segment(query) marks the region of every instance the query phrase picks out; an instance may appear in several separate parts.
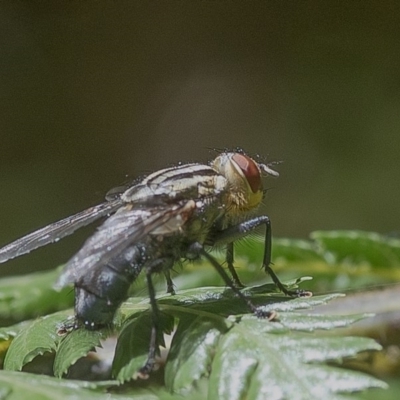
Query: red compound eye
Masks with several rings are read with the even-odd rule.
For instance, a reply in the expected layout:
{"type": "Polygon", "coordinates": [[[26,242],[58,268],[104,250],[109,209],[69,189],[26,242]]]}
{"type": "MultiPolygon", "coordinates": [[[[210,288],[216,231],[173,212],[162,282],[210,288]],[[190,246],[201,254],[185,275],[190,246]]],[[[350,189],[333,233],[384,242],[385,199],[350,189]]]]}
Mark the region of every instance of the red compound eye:
{"type": "Polygon", "coordinates": [[[254,194],[262,189],[262,183],[261,178],[260,171],[256,162],[249,157],[243,154],[236,153],[232,157],[233,161],[239,166],[247,180],[251,189],[254,194]]]}

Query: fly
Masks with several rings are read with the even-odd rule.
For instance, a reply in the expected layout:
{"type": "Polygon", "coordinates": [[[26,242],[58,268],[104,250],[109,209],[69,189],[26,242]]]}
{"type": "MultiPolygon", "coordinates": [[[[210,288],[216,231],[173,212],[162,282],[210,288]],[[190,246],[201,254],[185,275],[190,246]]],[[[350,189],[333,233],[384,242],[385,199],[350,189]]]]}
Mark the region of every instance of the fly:
{"type": "Polygon", "coordinates": [[[272,319],[275,314],[259,310],[239,289],[243,286],[234,268],[234,241],[247,235],[261,225],[266,226],[263,267],[280,291],[289,296],[310,296],[311,292],[299,290],[290,291],[280,281],[271,267],[271,224],[268,216],[254,216],[264,196],[262,175],[278,176],[277,172],[264,163],[259,163],[240,151],[222,153],[208,165],[196,163],[186,164],[160,170],[149,175],[139,182],[126,187],[113,189],[106,196],[105,202],[40,229],[0,249],[0,263],[19,256],[40,247],[56,241],[101,218],[108,216],[106,220],[67,263],[56,284],[60,288],[73,283],[75,290],[75,328],[83,326],[87,329],[94,330],[111,324],[116,310],[127,297],[129,288],[141,272],[145,272],[153,318],[148,358],[140,373],[147,375],[153,368],[156,353],[157,323],[159,314],[152,277],[154,273],[164,273],[167,284],[167,292],[174,294],[174,287],[169,273],[175,262],[182,259],[191,260],[202,257],[209,261],[236,295],[240,297],[256,315],[272,319]],[[230,277],[221,265],[206,249],[223,244],[226,248],[226,262],[230,277]]]}

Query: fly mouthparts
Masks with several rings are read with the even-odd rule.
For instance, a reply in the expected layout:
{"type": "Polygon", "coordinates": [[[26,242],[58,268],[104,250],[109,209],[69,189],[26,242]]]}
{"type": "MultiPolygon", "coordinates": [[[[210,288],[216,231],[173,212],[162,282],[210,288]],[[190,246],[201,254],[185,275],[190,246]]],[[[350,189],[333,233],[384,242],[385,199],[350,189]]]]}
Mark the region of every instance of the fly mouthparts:
{"type": "Polygon", "coordinates": [[[269,165],[263,164],[259,164],[259,168],[265,173],[272,176],[277,177],[279,176],[279,173],[268,166],[269,165]]]}

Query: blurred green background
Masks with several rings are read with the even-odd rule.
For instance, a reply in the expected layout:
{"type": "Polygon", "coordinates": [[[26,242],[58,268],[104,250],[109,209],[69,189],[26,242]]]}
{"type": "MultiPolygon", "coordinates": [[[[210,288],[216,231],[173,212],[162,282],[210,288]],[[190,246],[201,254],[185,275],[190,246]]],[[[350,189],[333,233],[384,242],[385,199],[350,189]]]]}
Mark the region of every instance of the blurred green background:
{"type": "MultiPolygon", "coordinates": [[[[215,157],[209,148],[242,147],[251,154],[266,155],[270,161],[284,161],[277,168],[282,176],[267,181],[268,193],[265,210],[272,218],[274,236],[306,238],[312,230],[359,229],[388,233],[399,231],[400,75],[400,4],[396,1],[162,1],[14,1],[1,1],[0,8],[0,226],[0,245],[5,244],[26,233],[99,202],[107,190],[129,179],[180,161],[206,161],[215,157]]],[[[0,266],[1,273],[22,273],[25,268],[44,269],[65,262],[78,248],[88,233],[87,229],[55,245],[0,266]]]]}

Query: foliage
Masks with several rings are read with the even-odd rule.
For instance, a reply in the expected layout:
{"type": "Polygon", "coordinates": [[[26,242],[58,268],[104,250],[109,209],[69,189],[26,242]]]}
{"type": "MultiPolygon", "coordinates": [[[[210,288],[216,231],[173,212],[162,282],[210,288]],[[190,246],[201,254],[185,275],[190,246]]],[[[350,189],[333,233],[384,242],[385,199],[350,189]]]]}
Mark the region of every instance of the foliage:
{"type": "MultiPolygon", "coordinates": [[[[342,297],[336,294],[293,299],[281,295],[271,283],[246,287],[243,292],[254,303],[266,311],[275,311],[278,317],[271,321],[258,318],[248,313],[246,305],[229,290],[215,284],[219,282],[210,266],[203,263],[196,263],[178,274],[174,280],[177,285],[177,295],[157,294],[161,314],[159,325],[164,334],[159,336],[158,344],[169,349],[168,355],[160,360],[160,370],[143,383],[137,371],[146,359],[151,327],[151,317],[148,298],[140,281],[133,288],[141,294],[128,299],[116,314],[114,330],[108,329],[92,332],[80,329],[58,335],[62,326],[73,314],[73,310],[60,311],[70,302],[71,294],[67,291],[57,293],[51,289],[51,282],[56,276],[54,272],[35,274],[31,277],[7,278],[6,284],[0,283],[0,315],[5,319],[12,318],[23,321],[0,329],[0,348],[5,370],[0,372],[0,398],[98,398],[123,399],[127,398],[162,399],[177,398],[202,399],[206,398],[237,399],[291,398],[296,399],[316,398],[339,399],[345,394],[362,391],[372,387],[382,388],[386,386],[382,381],[365,374],[343,368],[342,360],[352,359],[361,352],[376,351],[382,347],[373,340],[363,337],[337,335],[337,328],[346,327],[359,320],[370,317],[364,313],[352,315],[330,315],[322,313],[323,307],[316,313],[310,309],[342,297]],[[70,376],[74,368],[79,372],[78,363],[93,358],[92,349],[100,349],[105,339],[116,333],[118,337],[111,367],[114,380],[92,382],[58,378],[70,376]],[[56,378],[15,371],[27,370],[38,360],[51,367],[56,378]],[[29,320],[42,313],[40,318],[29,320]]],[[[399,273],[396,264],[400,246],[397,240],[360,232],[315,232],[312,236],[315,241],[274,240],[275,270],[280,272],[283,264],[293,273],[304,271],[323,281],[337,273],[356,278],[358,267],[371,278],[380,271],[386,280],[399,273]],[[302,271],[299,266],[306,266],[302,271]]],[[[246,243],[249,247],[238,246],[236,264],[241,267],[239,273],[248,283],[263,276],[259,266],[263,249],[261,241],[255,239],[246,243]]],[[[312,281],[301,279],[285,282],[290,287],[304,286],[308,289],[312,281]]],[[[333,280],[333,288],[339,284],[333,280]]]]}

